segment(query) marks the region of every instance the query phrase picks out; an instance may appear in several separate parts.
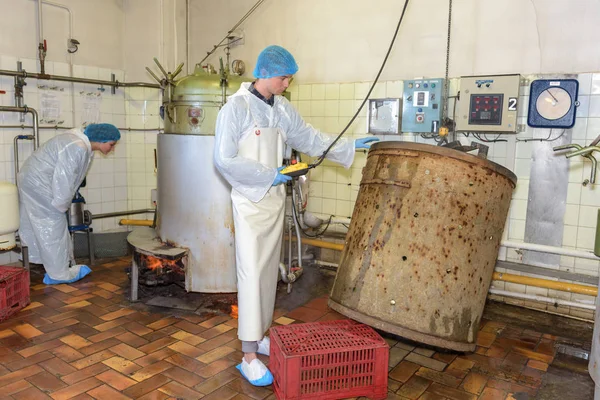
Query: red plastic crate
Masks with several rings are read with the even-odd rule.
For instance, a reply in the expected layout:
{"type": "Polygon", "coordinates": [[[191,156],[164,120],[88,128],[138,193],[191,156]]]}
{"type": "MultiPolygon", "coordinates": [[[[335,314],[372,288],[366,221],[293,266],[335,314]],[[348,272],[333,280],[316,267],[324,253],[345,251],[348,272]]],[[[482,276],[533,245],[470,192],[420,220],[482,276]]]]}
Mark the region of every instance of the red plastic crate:
{"type": "Polygon", "coordinates": [[[30,277],[29,270],[17,267],[0,266],[0,322],[6,320],[12,315],[19,311],[30,303],[30,277]]]}
{"type": "Polygon", "coordinates": [[[341,320],[272,327],[270,331],[271,342],[269,367],[274,377],[273,387],[278,400],[314,399],[325,400],[362,396],[366,396],[372,399],[385,399],[387,395],[389,347],[382,337],[369,327],[351,320],[341,320]]]}

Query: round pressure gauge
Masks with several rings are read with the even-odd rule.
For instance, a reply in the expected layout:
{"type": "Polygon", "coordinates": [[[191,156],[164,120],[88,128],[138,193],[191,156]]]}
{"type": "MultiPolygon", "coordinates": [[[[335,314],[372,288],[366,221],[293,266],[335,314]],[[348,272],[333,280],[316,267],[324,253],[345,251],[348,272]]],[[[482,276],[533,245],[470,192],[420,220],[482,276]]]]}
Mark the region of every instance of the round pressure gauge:
{"type": "Polygon", "coordinates": [[[531,83],[528,118],[528,125],[533,127],[556,128],[570,128],[575,124],[576,107],[580,104],[577,100],[578,88],[578,81],[573,79],[559,79],[557,80],[536,80],[531,83]]]}

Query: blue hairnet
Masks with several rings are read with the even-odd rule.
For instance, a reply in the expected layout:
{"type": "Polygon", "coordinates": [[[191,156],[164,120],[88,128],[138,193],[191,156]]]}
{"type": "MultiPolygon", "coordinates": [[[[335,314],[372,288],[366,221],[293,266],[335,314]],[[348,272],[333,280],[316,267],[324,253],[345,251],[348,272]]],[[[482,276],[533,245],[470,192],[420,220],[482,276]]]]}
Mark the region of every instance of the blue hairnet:
{"type": "Polygon", "coordinates": [[[273,45],[266,48],[259,54],[253,74],[255,78],[264,79],[281,76],[292,75],[298,71],[298,66],[293,56],[287,50],[280,46],[273,45]]]}
{"type": "Polygon", "coordinates": [[[92,142],[98,142],[102,143],[114,141],[118,141],[121,136],[118,128],[111,124],[103,123],[99,124],[93,124],[89,125],[85,128],[84,133],[88,138],[92,142]]]}

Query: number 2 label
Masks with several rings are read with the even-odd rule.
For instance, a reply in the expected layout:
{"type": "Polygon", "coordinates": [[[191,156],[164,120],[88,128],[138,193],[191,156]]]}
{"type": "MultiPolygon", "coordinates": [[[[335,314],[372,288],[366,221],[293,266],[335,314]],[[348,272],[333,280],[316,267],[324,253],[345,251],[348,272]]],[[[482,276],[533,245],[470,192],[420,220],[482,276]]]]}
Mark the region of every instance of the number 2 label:
{"type": "Polygon", "coordinates": [[[516,111],[517,109],[517,98],[509,98],[508,101],[508,111],[516,111]]]}

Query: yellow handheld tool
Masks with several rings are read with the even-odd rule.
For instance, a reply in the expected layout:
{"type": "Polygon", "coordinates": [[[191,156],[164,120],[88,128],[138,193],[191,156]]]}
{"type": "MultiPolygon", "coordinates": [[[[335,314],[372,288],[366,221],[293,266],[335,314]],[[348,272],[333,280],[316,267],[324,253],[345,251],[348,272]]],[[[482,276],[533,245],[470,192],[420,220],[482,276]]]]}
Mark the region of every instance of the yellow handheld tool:
{"type": "Polygon", "coordinates": [[[292,160],[292,165],[290,165],[280,171],[281,174],[287,175],[292,177],[296,177],[304,175],[310,170],[309,166],[307,163],[299,162],[293,162],[296,160],[292,160]]]}

